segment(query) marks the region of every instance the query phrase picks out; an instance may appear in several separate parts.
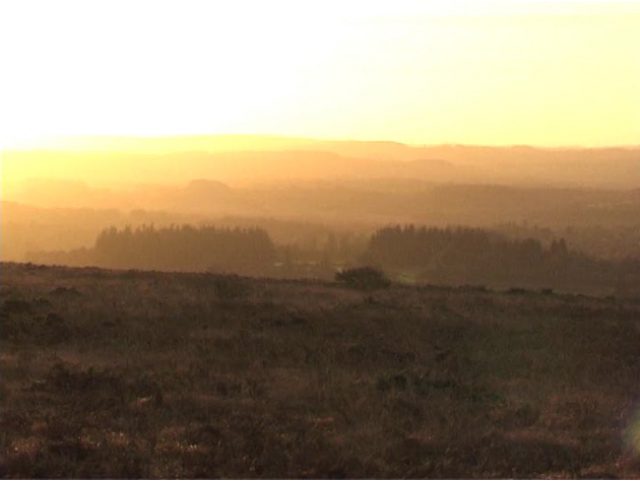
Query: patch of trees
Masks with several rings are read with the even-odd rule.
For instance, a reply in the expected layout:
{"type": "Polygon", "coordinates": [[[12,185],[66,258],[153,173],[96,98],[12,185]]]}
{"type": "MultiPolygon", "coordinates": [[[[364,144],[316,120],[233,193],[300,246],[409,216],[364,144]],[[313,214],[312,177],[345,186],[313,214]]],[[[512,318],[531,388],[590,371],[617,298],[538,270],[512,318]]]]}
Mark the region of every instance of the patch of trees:
{"type": "Polygon", "coordinates": [[[378,271],[353,270],[354,265],[379,268],[394,281],[458,286],[467,285],[506,288],[548,289],[595,294],[618,294],[636,296],[640,294],[640,259],[605,260],[571,249],[563,238],[548,241],[508,236],[495,231],[471,228],[448,228],[404,226],[387,227],[376,231],[367,242],[359,237],[339,237],[331,235],[311,239],[315,242],[304,248],[294,244],[276,246],[265,230],[251,227],[173,226],[160,228],[144,225],[137,228],[107,228],[100,233],[93,247],[70,251],[32,253],[30,260],[39,263],[128,269],[182,271],[208,271],[283,278],[308,278],[333,279],[337,271],[337,280],[349,286],[366,289],[386,285],[388,279],[376,278],[378,271]]]}
{"type": "Polygon", "coordinates": [[[275,247],[265,231],[257,228],[218,228],[210,226],[196,227],[185,225],[157,229],[152,226],[143,226],[134,230],[128,227],[123,229],[110,228],[101,232],[97,238],[94,249],[94,254],[98,264],[106,266],[146,269],[181,270],[198,271],[203,269],[222,272],[253,273],[261,273],[273,264],[275,256],[275,247]]]}
{"type": "Polygon", "coordinates": [[[469,228],[433,228],[409,226],[388,227],[379,230],[372,236],[363,260],[368,264],[379,266],[389,273],[423,282],[458,285],[469,284],[483,284],[499,287],[519,286],[535,288],[550,287],[569,290],[590,291],[612,289],[628,279],[636,279],[640,272],[639,262],[615,262],[596,259],[570,249],[564,239],[552,240],[547,246],[534,239],[511,239],[491,231],[469,228]]]}
{"type": "Polygon", "coordinates": [[[161,270],[230,272],[251,275],[263,275],[273,266],[277,250],[265,230],[254,228],[219,228],[210,226],[196,227],[185,225],[160,228],[144,225],[134,229],[127,227],[120,229],[113,227],[103,230],[98,236],[93,248],[77,250],[68,252],[42,253],[37,261],[47,263],[77,265],[94,265],[111,268],[161,270]]]}
{"type": "Polygon", "coordinates": [[[562,228],[554,228],[542,227],[525,223],[507,223],[495,227],[495,229],[509,237],[518,239],[533,238],[547,243],[557,238],[564,238],[571,246],[580,251],[594,257],[613,260],[623,260],[631,258],[640,259],[640,224],[612,226],[569,226],[562,228]]]}

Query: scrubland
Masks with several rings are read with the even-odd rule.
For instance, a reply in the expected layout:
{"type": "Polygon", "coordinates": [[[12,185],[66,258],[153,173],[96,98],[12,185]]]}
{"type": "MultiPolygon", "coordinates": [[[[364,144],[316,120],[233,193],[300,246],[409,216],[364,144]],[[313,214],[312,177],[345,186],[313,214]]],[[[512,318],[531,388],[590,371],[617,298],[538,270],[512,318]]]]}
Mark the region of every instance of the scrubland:
{"type": "Polygon", "coordinates": [[[0,398],[0,475],[7,478],[640,478],[640,300],[592,297],[515,289],[497,293],[480,287],[392,286],[374,290],[356,289],[330,282],[257,279],[227,275],[82,269],[5,263],[0,265],[0,398]]]}

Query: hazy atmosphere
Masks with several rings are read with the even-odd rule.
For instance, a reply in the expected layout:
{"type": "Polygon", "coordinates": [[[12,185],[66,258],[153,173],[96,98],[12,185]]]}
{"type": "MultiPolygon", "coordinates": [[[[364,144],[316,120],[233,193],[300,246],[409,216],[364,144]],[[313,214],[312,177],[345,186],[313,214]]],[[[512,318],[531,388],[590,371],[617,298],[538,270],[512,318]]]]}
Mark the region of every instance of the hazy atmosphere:
{"type": "Polygon", "coordinates": [[[269,2],[133,1],[88,2],[63,0],[54,3],[25,0],[3,2],[0,37],[3,71],[2,106],[2,145],[23,145],[46,137],[82,135],[160,135],[222,133],[274,134],[329,139],[392,140],[413,144],[457,143],[490,145],[587,146],[637,145],[640,132],[639,68],[638,57],[640,7],[635,2],[431,1],[367,2],[366,7],[357,2],[332,1],[310,4],[286,0],[269,2]]]}
{"type": "Polygon", "coordinates": [[[640,478],[640,407],[637,394],[640,359],[640,3],[610,1],[384,1],[273,2],[7,0],[0,4],[0,391],[1,406],[0,475],[9,478],[263,478],[268,479],[345,478],[640,478]]]}

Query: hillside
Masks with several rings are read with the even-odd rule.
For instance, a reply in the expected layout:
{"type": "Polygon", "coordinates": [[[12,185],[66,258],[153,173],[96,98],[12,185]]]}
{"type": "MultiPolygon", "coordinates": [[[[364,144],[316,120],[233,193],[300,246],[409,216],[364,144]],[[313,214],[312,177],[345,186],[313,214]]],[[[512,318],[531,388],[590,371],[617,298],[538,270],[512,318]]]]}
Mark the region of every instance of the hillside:
{"type": "Polygon", "coordinates": [[[473,288],[415,287],[397,286],[366,292],[331,283],[258,279],[214,275],[56,268],[4,263],[0,265],[0,397],[1,401],[0,475],[7,478],[555,478],[640,478],[640,429],[637,382],[640,377],[640,300],[621,300],[514,290],[502,293],[473,288]]]}

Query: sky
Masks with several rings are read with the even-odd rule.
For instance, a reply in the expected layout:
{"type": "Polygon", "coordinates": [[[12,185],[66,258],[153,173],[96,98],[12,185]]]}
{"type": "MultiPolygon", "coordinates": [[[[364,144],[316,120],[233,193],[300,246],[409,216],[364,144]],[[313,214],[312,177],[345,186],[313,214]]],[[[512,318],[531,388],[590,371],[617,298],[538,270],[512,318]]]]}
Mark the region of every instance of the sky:
{"type": "Polygon", "coordinates": [[[591,146],[640,144],[640,2],[408,1],[265,1],[59,0],[55,1],[1,0],[0,11],[0,148],[26,147],[57,136],[100,135],[158,136],[182,134],[264,134],[339,139],[392,140],[413,144],[453,143],[494,145],[591,146]]]}

